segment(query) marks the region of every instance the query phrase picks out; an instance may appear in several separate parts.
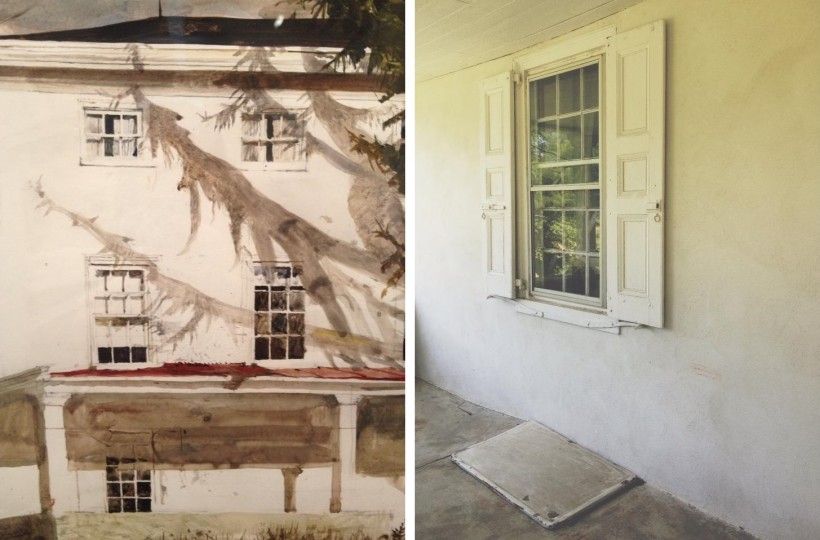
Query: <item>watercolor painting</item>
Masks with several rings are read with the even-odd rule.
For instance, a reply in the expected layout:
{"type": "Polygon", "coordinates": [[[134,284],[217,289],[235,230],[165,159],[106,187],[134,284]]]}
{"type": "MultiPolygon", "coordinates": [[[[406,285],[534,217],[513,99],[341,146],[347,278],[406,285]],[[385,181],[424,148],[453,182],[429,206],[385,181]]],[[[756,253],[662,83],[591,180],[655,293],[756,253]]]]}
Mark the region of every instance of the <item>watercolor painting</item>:
{"type": "Polygon", "coordinates": [[[18,0],[0,7],[0,103],[5,121],[0,150],[0,241],[13,262],[3,269],[0,360],[0,538],[391,538],[404,537],[404,2],[395,0],[275,0],[137,2],[18,0]]]}

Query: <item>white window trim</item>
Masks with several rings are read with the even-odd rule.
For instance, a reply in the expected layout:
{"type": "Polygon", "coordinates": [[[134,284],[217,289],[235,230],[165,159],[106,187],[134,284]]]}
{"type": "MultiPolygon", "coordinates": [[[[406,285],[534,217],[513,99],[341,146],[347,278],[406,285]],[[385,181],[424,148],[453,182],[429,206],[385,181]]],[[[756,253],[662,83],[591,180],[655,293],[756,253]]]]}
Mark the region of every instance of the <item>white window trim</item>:
{"type": "Polygon", "coordinates": [[[157,168],[157,159],[151,156],[151,151],[145,135],[144,111],[134,103],[120,103],[113,107],[112,100],[104,101],[96,99],[80,99],[79,104],[79,162],[80,166],[108,167],[157,168]],[[88,111],[119,113],[137,113],[138,119],[138,134],[140,147],[138,156],[134,158],[110,157],[86,157],[86,115],[88,111]]]}
{"type": "MultiPolygon", "coordinates": [[[[516,164],[515,187],[516,196],[519,202],[516,206],[515,229],[518,234],[515,242],[517,275],[516,286],[517,297],[514,301],[518,313],[552,320],[618,335],[622,326],[638,326],[607,316],[605,307],[606,289],[605,265],[606,227],[602,228],[600,284],[601,303],[589,300],[573,302],[569,295],[551,296],[530,294],[529,228],[530,210],[529,205],[527,145],[520,143],[516,145],[516,164]]],[[[514,61],[515,70],[519,75],[515,91],[516,102],[524,105],[527,81],[529,77],[551,72],[559,72],[599,58],[600,87],[605,91],[605,55],[608,39],[616,33],[615,26],[608,26],[598,30],[563,41],[524,55],[514,61]]],[[[599,185],[602,217],[605,212],[605,173],[604,169],[606,146],[604,122],[605,99],[603,91],[599,97],[599,110],[601,141],[599,185]]],[[[527,140],[527,107],[518,105],[515,109],[515,137],[518,142],[527,140]]]]}
{"type": "Polygon", "coordinates": [[[301,105],[293,107],[284,105],[281,107],[271,107],[260,109],[244,109],[240,112],[239,125],[238,161],[240,170],[253,171],[306,172],[308,168],[309,152],[307,145],[307,139],[309,120],[304,117],[307,107],[301,105]],[[298,118],[302,118],[303,126],[303,132],[304,156],[302,160],[273,162],[261,161],[246,161],[242,159],[242,146],[244,139],[242,132],[242,120],[241,116],[245,114],[255,114],[278,113],[276,112],[295,114],[298,118]]]}

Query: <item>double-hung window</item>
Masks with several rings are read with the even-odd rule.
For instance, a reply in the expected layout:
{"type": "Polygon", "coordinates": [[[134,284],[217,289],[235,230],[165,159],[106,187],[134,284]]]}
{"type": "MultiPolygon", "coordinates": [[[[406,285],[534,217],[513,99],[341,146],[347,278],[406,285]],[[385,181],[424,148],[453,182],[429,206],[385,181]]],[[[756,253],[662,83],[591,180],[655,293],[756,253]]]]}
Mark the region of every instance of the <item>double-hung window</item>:
{"type": "Polygon", "coordinates": [[[84,113],[84,140],[83,163],[138,163],[142,157],[142,143],[143,139],[142,112],[136,109],[114,110],[94,108],[85,108],[84,113]]]}
{"type": "Polygon", "coordinates": [[[274,110],[265,112],[246,113],[242,115],[242,161],[246,163],[257,163],[265,167],[276,169],[303,168],[306,158],[306,147],[304,119],[302,114],[297,111],[274,110]]]}
{"type": "Polygon", "coordinates": [[[515,69],[485,80],[482,85],[481,130],[482,209],[485,275],[488,295],[514,299],[522,312],[615,332],[622,326],[663,326],[664,39],[664,27],[661,21],[619,34],[610,26],[516,58],[515,69]]]}

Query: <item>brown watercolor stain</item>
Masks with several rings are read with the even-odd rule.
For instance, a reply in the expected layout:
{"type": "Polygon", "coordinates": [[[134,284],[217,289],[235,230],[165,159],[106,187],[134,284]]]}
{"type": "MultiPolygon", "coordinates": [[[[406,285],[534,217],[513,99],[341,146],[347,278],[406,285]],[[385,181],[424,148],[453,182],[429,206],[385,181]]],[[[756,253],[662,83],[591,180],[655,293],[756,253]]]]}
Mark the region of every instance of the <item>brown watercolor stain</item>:
{"type": "Polygon", "coordinates": [[[390,477],[399,477],[404,475],[405,439],[405,415],[404,396],[365,396],[359,403],[357,411],[357,430],[356,473],[369,476],[390,477]]]}

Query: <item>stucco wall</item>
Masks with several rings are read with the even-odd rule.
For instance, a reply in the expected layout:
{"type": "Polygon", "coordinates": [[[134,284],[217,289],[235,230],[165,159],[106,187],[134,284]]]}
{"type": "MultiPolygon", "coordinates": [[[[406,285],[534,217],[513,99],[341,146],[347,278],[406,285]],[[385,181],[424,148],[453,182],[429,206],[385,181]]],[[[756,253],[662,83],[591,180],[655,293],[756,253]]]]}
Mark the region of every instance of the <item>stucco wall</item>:
{"type": "Polygon", "coordinates": [[[820,533],[820,452],[820,330],[820,212],[820,36],[817,32],[820,4],[814,1],[647,0],[593,26],[613,24],[623,31],[664,18],[667,26],[666,325],[665,329],[627,329],[617,336],[516,313],[512,305],[485,298],[481,261],[481,183],[479,169],[479,81],[513,66],[509,56],[419,84],[417,92],[417,365],[421,377],[485,406],[544,423],[636,472],[642,478],[717,516],[766,538],[816,538],[820,533]]]}

